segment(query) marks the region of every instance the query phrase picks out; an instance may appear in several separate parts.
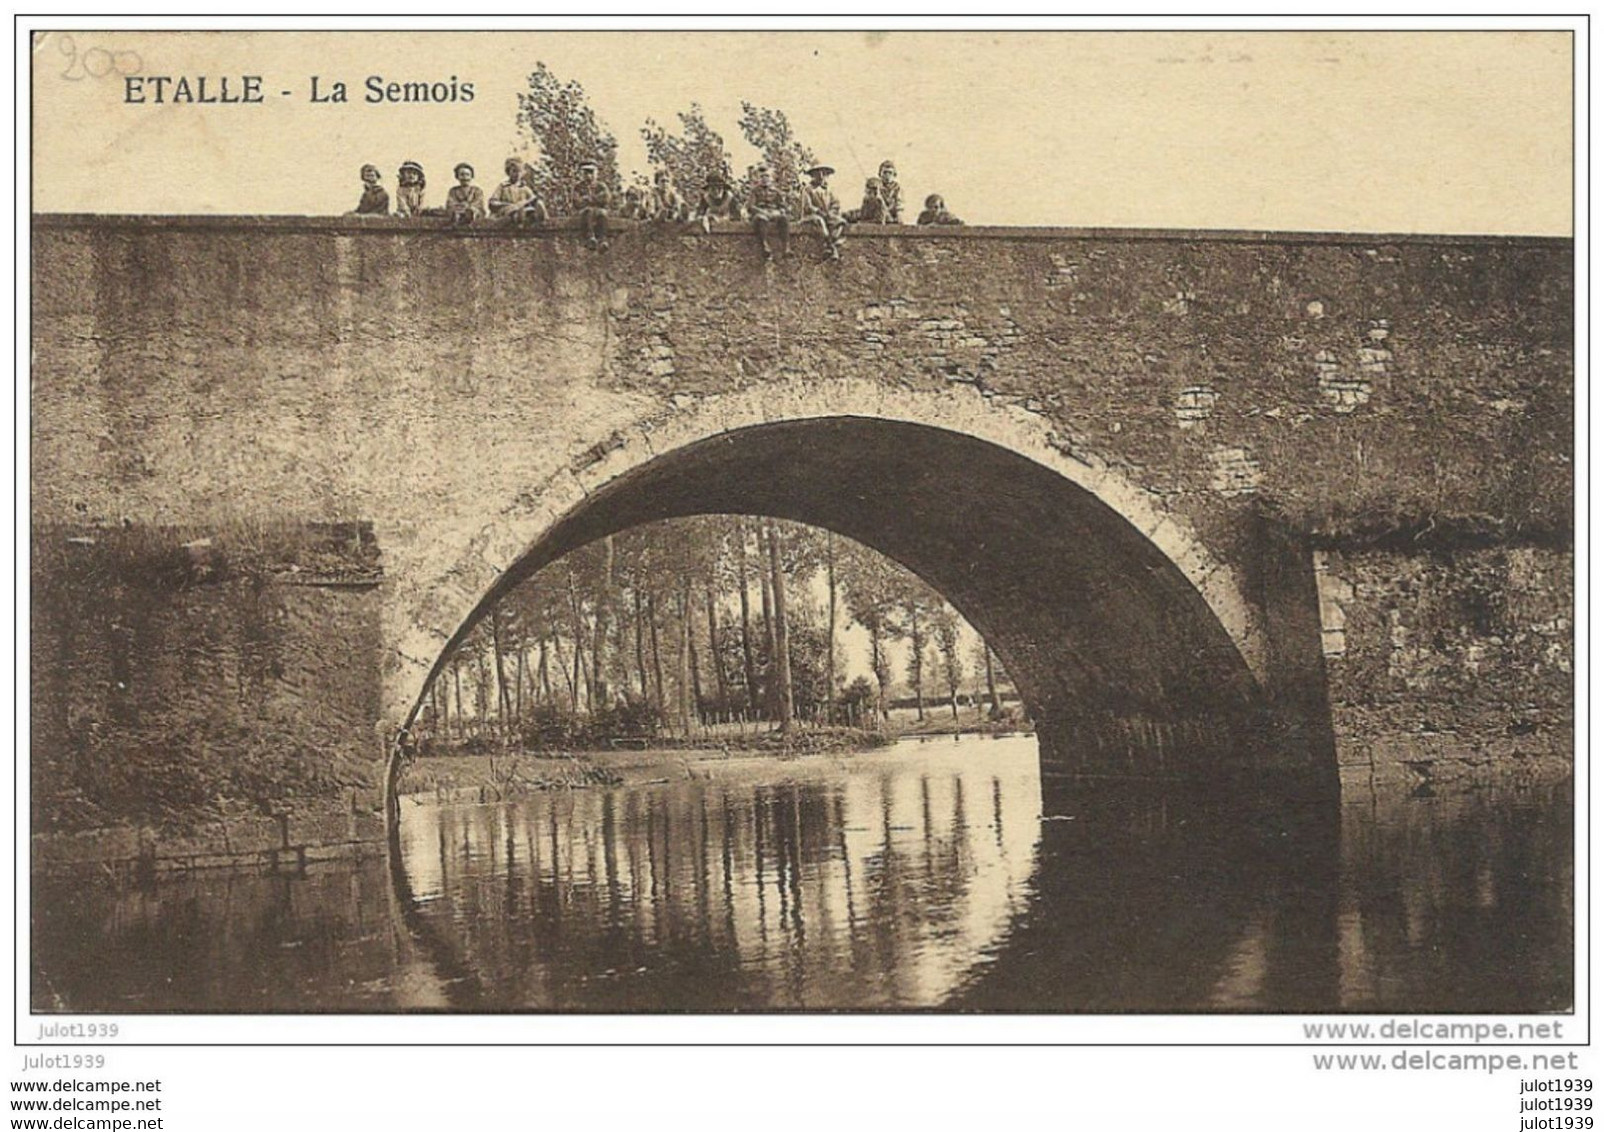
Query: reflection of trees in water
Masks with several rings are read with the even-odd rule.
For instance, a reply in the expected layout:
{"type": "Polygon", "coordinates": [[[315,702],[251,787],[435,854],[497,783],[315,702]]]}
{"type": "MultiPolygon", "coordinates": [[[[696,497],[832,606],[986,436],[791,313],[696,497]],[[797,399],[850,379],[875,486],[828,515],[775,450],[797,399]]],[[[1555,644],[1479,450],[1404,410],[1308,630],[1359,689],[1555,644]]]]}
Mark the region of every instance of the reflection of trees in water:
{"type": "Polygon", "coordinates": [[[927,770],[838,773],[775,785],[712,781],[635,791],[544,797],[518,807],[468,807],[408,812],[408,865],[426,917],[450,919],[467,964],[479,971],[491,999],[511,1005],[580,1009],[936,1005],[1006,928],[1028,885],[1039,802],[1028,758],[1004,764],[1003,775],[935,758],[927,770]],[[545,831],[522,857],[498,856],[490,826],[499,820],[545,831]],[[975,827],[967,809],[972,775],[999,804],[975,827]]]}
{"type": "Polygon", "coordinates": [[[1566,789],[1368,801],[1346,807],[1340,825],[1282,810],[1267,829],[1250,815],[1181,798],[1097,796],[1052,805],[1058,820],[1042,823],[1033,757],[965,743],[856,760],[846,770],[819,759],[786,765],[787,783],[700,782],[650,789],[548,795],[525,807],[408,808],[397,863],[325,866],[292,876],[203,873],[137,889],[83,879],[32,878],[32,1007],[37,1010],[698,1009],[924,1005],[983,1010],[1305,1009],[1522,1011],[1564,1008],[1572,1001],[1571,798],[1566,789]]]}

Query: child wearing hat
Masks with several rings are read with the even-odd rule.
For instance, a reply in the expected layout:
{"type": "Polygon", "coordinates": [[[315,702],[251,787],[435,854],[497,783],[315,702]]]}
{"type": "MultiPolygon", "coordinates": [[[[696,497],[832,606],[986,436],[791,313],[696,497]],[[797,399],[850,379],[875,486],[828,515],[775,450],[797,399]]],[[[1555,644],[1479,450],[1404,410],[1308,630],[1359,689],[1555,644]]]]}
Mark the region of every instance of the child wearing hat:
{"type": "Polygon", "coordinates": [[[460,225],[471,224],[474,220],[485,218],[488,214],[485,198],[482,189],[472,184],[474,177],[474,169],[469,163],[461,162],[453,168],[458,184],[450,189],[447,195],[446,212],[453,223],[460,225]]]}
{"type": "Polygon", "coordinates": [[[370,164],[362,165],[360,176],[365,188],[354,212],[359,215],[386,215],[389,211],[389,195],[380,183],[381,175],[377,167],[370,164]]]}
{"type": "Polygon", "coordinates": [[[407,217],[420,216],[424,213],[423,196],[426,182],[424,172],[420,164],[414,161],[404,161],[400,167],[398,174],[398,184],[396,204],[396,215],[407,217]]]}
{"type": "Polygon", "coordinates": [[[731,187],[727,177],[721,172],[715,171],[708,174],[703,192],[700,196],[693,211],[692,218],[701,224],[704,233],[710,233],[711,223],[715,220],[726,220],[737,221],[741,219],[741,205],[738,197],[731,187]]]}
{"type": "Polygon", "coordinates": [[[827,258],[838,261],[847,223],[842,216],[838,199],[828,187],[827,180],[835,171],[827,165],[816,165],[806,171],[811,183],[803,189],[802,223],[807,227],[816,228],[825,239],[827,258]]]}
{"type": "Polygon", "coordinates": [[[585,162],[579,166],[580,181],[575,195],[581,231],[585,235],[587,247],[603,251],[608,247],[607,232],[607,214],[612,202],[608,187],[600,181],[598,166],[593,162],[585,162]]]}

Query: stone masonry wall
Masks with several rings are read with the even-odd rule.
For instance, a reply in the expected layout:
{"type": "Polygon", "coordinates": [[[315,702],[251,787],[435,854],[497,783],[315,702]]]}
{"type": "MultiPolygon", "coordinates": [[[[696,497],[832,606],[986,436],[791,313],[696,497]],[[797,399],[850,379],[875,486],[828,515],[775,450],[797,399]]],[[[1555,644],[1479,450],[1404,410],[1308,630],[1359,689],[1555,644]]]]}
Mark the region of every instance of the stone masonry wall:
{"type": "Polygon", "coordinates": [[[1571,509],[1571,251],[1568,241],[981,230],[858,234],[841,265],[820,264],[804,239],[791,259],[765,268],[744,230],[690,237],[654,230],[623,233],[605,256],[587,252],[567,235],[406,229],[394,223],[50,217],[35,227],[35,514],[68,521],[82,514],[185,521],[201,510],[369,519],[401,540],[451,509],[491,510],[589,453],[630,422],[710,393],[839,377],[874,378],[905,388],[963,383],[1039,413],[1060,429],[1064,446],[1100,455],[1195,523],[1225,531],[1232,511],[1260,501],[1311,532],[1397,517],[1480,515],[1508,528],[1569,529],[1571,509]]]}
{"type": "Polygon", "coordinates": [[[1346,782],[1411,785],[1473,782],[1516,775],[1552,778],[1569,774],[1574,744],[1573,655],[1573,560],[1568,547],[1475,547],[1434,554],[1408,554],[1385,550],[1329,551],[1317,555],[1325,652],[1340,764],[1346,782]]]}
{"type": "MultiPolygon", "coordinates": [[[[1251,517],[1262,514],[1331,548],[1335,576],[1356,572],[1350,625],[1354,658],[1329,658],[1338,713],[1402,735],[1453,700],[1447,670],[1474,671],[1481,698],[1526,719],[1528,702],[1559,728],[1558,676],[1570,661],[1568,634],[1541,635],[1563,603],[1529,596],[1520,545],[1568,546],[1572,509],[1572,245],[1564,240],[1036,230],[854,230],[841,265],[819,263],[816,244],[800,238],[792,258],[765,268],[747,232],[622,231],[607,254],[589,253],[572,236],[335,219],[35,217],[33,236],[33,522],[115,525],[363,521],[371,526],[386,580],[367,597],[345,597],[304,624],[378,624],[333,646],[364,688],[393,632],[495,518],[549,483],[603,457],[635,427],[721,393],[772,388],[775,397],[837,377],[906,390],[970,389],[1047,421],[1062,452],[1094,456],[1143,489],[1226,563],[1246,560],[1251,517]],[[1487,628],[1469,599],[1416,608],[1405,581],[1446,596],[1463,588],[1454,570],[1415,555],[1371,556],[1378,531],[1430,531],[1439,524],[1474,523],[1487,548],[1461,560],[1514,620],[1487,628]],[[1389,609],[1399,610],[1406,643],[1393,646],[1389,609]],[[1527,691],[1531,665],[1543,664],[1542,697],[1527,691]],[[1377,677],[1348,677],[1366,657],[1377,677]]],[[[326,702],[356,752],[371,742],[371,704],[341,695],[326,702]]],[[[68,629],[41,624],[35,644],[36,702],[68,629]]],[[[1532,557],[1553,593],[1569,575],[1568,550],[1532,557]]],[[[191,598],[154,619],[194,615],[197,626],[230,623],[191,598]]]]}
{"type": "Polygon", "coordinates": [[[1443,515],[1490,515],[1511,526],[1567,529],[1570,519],[1570,296],[1566,256],[1553,245],[1242,241],[863,238],[838,269],[803,261],[765,276],[739,244],[720,255],[693,241],[682,255],[645,242],[611,270],[618,283],[608,310],[616,341],[605,386],[657,396],[690,396],[775,379],[809,380],[874,372],[911,386],[963,383],[1039,411],[1061,428],[1066,445],[1109,458],[1145,487],[1225,538],[1231,511],[1261,499],[1303,529],[1344,531],[1362,523],[1443,515]],[[1520,453],[1518,459],[1487,459],[1488,452],[1520,453]]]}
{"type": "Polygon", "coordinates": [[[41,835],[120,830],[111,841],[55,838],[43,851],[45,860],[71,860],[77,855],[136,860],[159,833],[167,854],[201,859],[350,841],[348,825],[379,808],[382,738],[373,732],[378,700],[379,605],[375,579],[356,569],[340,577],[304,573],[294,565],[269,574],[252,562],[243,570],[211,541],[175,533],[47,528],[35,532],[31,604],[30,769],[31,829],[41,835]]]}

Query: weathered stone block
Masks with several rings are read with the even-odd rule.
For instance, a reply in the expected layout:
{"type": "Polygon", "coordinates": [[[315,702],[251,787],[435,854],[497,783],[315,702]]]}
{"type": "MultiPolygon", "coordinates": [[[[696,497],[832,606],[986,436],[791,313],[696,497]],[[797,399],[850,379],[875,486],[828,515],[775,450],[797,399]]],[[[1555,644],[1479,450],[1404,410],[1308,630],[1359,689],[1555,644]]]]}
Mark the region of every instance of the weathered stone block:
{"type": "Polygon", "coordinates": [[[351,841],[366,843],[383,841],[386,836],[386,827],[384,815],[380,812],[366,811],[359,811],[352,814],[351,829],[351,841]]]}
{"type": "Polygon", "coordinates": [[[335,844],[353,840],[353,815],[345,813],[307,814],[297,813],[289,819],[287,845],[300,847],[335,844]]]}
{"type": "Polygon", "coordinates": [[[95,862],[132,860],[140,856],[143,839],[138,829],[116,827],[82,832],[55,834],[35,834],[30,840],[32,862],[37,867],[71,866],[95,862]]]}
{"type": "Polygon", "coordinates": [[[280,848],[289,843],[285,837],[286,820],[278,818],[263,817],[259,818],[230,818],[223,826],[224,841],[230,853],[244,853],[268,851],[280,848]]]}

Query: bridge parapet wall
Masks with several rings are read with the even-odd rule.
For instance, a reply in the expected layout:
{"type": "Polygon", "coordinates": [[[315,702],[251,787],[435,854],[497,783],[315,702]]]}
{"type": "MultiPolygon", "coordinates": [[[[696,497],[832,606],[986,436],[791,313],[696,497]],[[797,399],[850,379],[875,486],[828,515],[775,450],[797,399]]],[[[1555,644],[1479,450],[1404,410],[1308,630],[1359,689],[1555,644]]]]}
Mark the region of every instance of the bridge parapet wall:
{"type": "Polygon", "coordinates": [[[556,471],[653,407],[767,383],[854,377],[914,388],[965,385],[1043,415],[1069,448],[1093,453],[1201,523],[1260,500],[1303,529],[1339,531],[1433,517],[1480,516],[1511,529],[1569,529],[1571,489],[1571,243],[1561,240],[987,229],[856,233],[841,265],[816,263],[817,247],[801,239],[791,260],[765,268],[744,231],[689,236],[653,229],[623,233],[607,254],[589,253],[568,234],[404,228],[399,220],[39,217],[35,222],[35,511],[42,515],[189,519],[196,510],[297,508],[312,518],[415,522],[431,505],[456,508],[529,483],[514,443],[556,471]]]}

